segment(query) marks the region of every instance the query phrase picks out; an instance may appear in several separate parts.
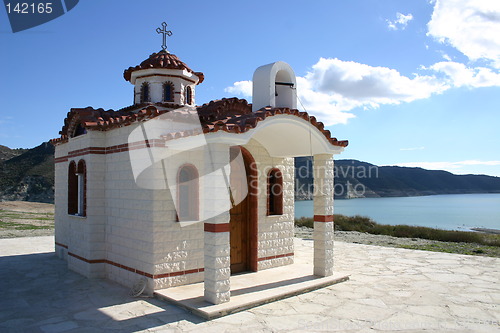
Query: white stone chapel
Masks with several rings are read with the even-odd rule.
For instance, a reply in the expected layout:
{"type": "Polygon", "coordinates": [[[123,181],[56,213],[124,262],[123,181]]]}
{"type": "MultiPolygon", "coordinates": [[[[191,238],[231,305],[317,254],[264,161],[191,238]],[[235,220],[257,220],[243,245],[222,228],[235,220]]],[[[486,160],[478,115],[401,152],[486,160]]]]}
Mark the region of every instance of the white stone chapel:
{"type": "Polygon", "coordinates": [[[138,65],[124,70],[124,79],[133,85],[133,104],[115,111],[91,108],[72,108],[66,118],[59,137],[51,141],[55,146],[55,241],[57,255],[67,261],[69,268],[90,278],[107,278],[131,288],[140,278],[147,281],[146,292],[203,281],[206,300],[216,305],[230,300],[230,274],[264,270],[294,263],[294,156],[314,156],[314,275],[327,276],[333,274],[333,155],[341,153],[349,142],[336,140],[314,116],[297,110],[296,79],[291,66],[280,61],[257,68],[253,76],[253,104],[238,98],[223,98],[199,106],[195,104],[196,89],[204,80],[203,73],[195,71],[164,47],[162,51],[154,53],[138,65]]]}

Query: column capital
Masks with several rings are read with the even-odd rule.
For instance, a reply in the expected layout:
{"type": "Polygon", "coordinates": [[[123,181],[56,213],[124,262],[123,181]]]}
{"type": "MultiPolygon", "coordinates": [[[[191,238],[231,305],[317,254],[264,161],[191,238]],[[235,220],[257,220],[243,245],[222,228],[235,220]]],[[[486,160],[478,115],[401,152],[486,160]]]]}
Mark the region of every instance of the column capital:
{"type": "Polygon", "coordinates": [[[319,160],[317,161],[322,160],[324,161],[333,159],[333,154],[315,154],[314,156],[313,154],[314,161],[319,160]]]}

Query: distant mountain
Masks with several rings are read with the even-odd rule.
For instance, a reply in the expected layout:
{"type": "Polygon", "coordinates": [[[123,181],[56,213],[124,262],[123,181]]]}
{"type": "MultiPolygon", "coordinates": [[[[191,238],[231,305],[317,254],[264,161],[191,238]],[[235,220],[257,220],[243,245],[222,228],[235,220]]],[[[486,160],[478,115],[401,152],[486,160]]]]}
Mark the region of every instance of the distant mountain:
{"type": "MultiPolygon", "coordinates": [[[[335,198],[415,196],[441,194],[485,193],[500,193],[500,177],[496,177],[481,175],[457,175],[444,171],[437,171],[413,168],[390,166],[379,167],[372,164],[355,160],[336,160],[334,169],[335,179],[335,198]]],[[[54,147],[47,142],[31,149],[12,149],[0,145],[0,200],[19,200],[54,203],[54,147]]],[[[295,158],[295,171],[296,175],[295,196],[297,200],[311,199],[313,191],[312,163],[309,157],[295,158]]]]}
{"type": "MultiPolygon", "coordinates": [[[[456,175],[446,171],[426,170],[427,169],[390,166],[379,167],[370,163],[354,160],[336,160],[334,169],[335,179],[335,197],[340,198],[367,197],[392,197],[446,194],[487,193],[500,193],[500,177],[495,177],[483,175],[456,175]]],[[[310,157],[295,158],[296,174],[296,199],[300,200],[312,198],[312,161],[310,157]]]]}
{"type": "Polygon", "coordinates": [[[19,200],[54,203],[54,147],[48,142],[31,149],[11,149],[4,146],[0,146],[0,200],[19,200]]]}
{"type": "Polygon", "coordinates": [[[19,155],[27,151],[27,149],[12,149],[2,145],[0,145],[0,163],[7,160],[19,155]]]}

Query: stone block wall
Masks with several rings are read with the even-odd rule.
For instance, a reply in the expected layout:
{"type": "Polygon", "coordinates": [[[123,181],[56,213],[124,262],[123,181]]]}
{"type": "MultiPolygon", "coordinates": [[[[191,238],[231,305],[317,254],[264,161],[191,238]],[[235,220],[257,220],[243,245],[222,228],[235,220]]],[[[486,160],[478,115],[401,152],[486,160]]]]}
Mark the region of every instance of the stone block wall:
{"type": "Polygon", "coordinates": [[[56,227],[56,252],[58,256],[67,260],[69,268],[89,277],[105,277],[104,265],[99,263],[105,255],[105,240],[104,227],[106,222],[104,212],[104,186],[102,182],[104,178],[104,160],[102,155],[90,155],[82,152],[85,148],[95,146],[102,146],[104,141],[104,133],[96,132],[70,139],[67,144],[57,146],[55,155],[56,161],[56,177],[55,181],[56,203],[55,221],[56,227]],[[77,164],[83,160],[86,166],[86,212],[85,216],[68,215],[68,187],[69,165],[73,160],[77,164]]]}
{"type": "Polygon", "coordinates": [[[153,173],[156,183],[167,179],[169,190],[156,191],[152,201],[154,240],[154,273],[157,277],[154,282],[154,288],[157,289],[203,281],[203,270],[204,266],[203,252],[204,242],[202,216],[204,210],[205,194],[200,190],[198,194],[198,203],[200,215],[197,220],[177,222],[177,181],[179,169],[184,165],[188,164],[196,169],[199,176],[198,181],[200,189],[204,189],[205,159],[201,150],[184,152],[178,152],[168,159],[153,166],[153,173]]]}
{"type": "MultiPolygon", "coordinates": [[[[128,287],[130,287],[145,275],[148,280],[148,291],[151,291],[154,277],[154,239],[152,238],[154,227],[153,219],[154,215],[153,208],[153,201],[156,190],[142,187],[136,183],[130,158],[132,151],[127,148],[122,151],[118,150],[113,153],[106,154],[106,167],[104,184],[105,190],[106,212],[107,222],[105,231],[106,239],[106,277],[128,287]]],[[[129,135],[138,125],[133,125],[106,132],[106,147],[119,147],[127,143],[129,139],[129,135]]],[[[147,147],[140,150],[147,153],[147,147]]],[[[135,158],[142,155],[132,154],[135,158]]]]}
{"type": "MultiPolygon", "coordinates": [[[[68,190],[68,170],[69,162],[60,162],[55,164],[55,176],[54,185],[55,193],[54,197],[56,205],[55,206],[55,213],[54,217],[55,221],[55,251],[57,256],[62,259],[67,260],[68,247],[69,241],[69,223],[67,222],[68,190]]],[[[56,160],[65,158],[68,154],[69,145],[66,144],[55,146],[55,154],[54,156],[56,160]]]]}
{"type": "MultiPolygon", "coordinates": [[[[206,236],[203,223],[182,224],[176,221],[176,209],[177,187],[168,185],[170,180],[176,180],[179,167],[187,161],[196,167],[200,175],[200,211],[205,212],[207,216],[199,216],[200,221],[218,224],[222,221],[210,219],[214,205],[210,198],[228,197],[226,183],[208,185],[204,176],[207,172],[208,155],[196,151],[189,151],[178,155],[167,163],[153,159],[149,161],[150,156],[162,156],[157,147],[138,149],[142,153],[134,156],[143,158],[145,163],[153,164],[141,176],[140,181],[136,183],[130,151],[135,145],[128,145],[129,135],[138,125],[132,125],[105,132],[92,131],[84,135],[69,139],[68,143],[57,145],[55,154],[56,162],[55,194],[56,202],[55,224],[56,254],[69,262],[67,267],[88,277],[105,277],[129,287],[145,277],[148,282],[148,291],[174,286],[203,281],[205,276],[205,248],[206,236]],[[71,161],[79,162],[83,158],[87,167],[87,208],[85,217],[68,215],[68,166],[71,161]],[[211,191],[203,191],[208,186],[211,191]]],[[[258,172],[258,261],[257,266],[259,270],[293,263],[294,207],[294,166],[292,158],[271,158],[263,146],[252,139],[245,147],[251,153],[257,164],[258,172]],[[283,175],[283,215],[267,216],[267,175],[271,168],[279,168],[283,175]]],[[[229,222],[227,212],[224,216],[224,224],[229,222]]],[[[223,148],[229,153],[229,146],[221,146],[219,150],[223,148]]],[[[227,167],[226,176],[231,171],[227,167]]]]}
{"type": "Polygon", "coordinates": [[[260,143],[255,140],[251,140],[248,144],[244,146],[252,155],[256,162],[258,170],[258,182],[259,186],[258,197],[258,270],[291,264],[293,263],[293,255],[294,249],[293,245],[294,229],[294,162],[293,158],[276,158],[270,157],[268,152],[260,143]],[[282,171],[283,179],[283,215],[267,215],[267,178],[269,171],[273,168],[277,168],[282,171]]]}

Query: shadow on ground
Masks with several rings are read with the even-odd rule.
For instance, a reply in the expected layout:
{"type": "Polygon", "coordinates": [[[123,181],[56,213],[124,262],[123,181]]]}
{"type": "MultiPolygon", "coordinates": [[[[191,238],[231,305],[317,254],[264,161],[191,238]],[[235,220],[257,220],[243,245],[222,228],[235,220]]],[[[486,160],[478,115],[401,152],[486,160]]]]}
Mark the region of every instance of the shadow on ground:
{"type": "Polygon", "coordinates": [[[67,269],[66,262],[56,257],[54,253],[41,253],[35,254],[0,257],[0,332],[108,332],[114,330],[121,332],[133,332],[184,321],[196,324],[203,322],[204,320],[176,307],[152,298],[131,298],[126,288],[105,280],[90,280],[67,269]]]}

